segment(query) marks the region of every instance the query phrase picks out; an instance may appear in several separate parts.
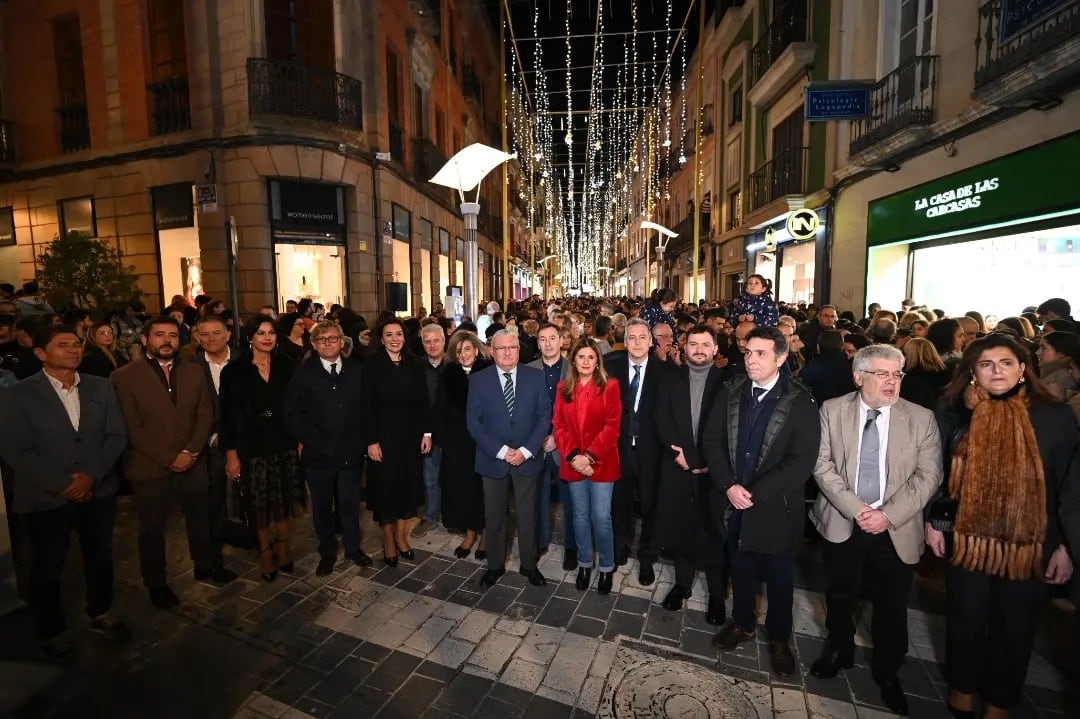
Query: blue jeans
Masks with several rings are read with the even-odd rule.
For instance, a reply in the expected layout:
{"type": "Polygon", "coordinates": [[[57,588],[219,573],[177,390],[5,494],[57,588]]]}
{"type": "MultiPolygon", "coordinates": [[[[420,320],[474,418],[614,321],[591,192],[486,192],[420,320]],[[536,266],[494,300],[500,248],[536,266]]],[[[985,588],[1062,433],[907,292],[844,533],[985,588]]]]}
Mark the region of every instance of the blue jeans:
{"type": "Polygon", "coordinates": [[[614,482],[594,482],[587,480],[568,482],[572,506],[579,568],[591,568],[593,563],[593,543],[595,538],[596,550],[599,556],[599,568],[601,572],[612,572],[615,566],[614,549],[614,538],[611,514],[611,510],[614,482]]]}
{"type": "Polygon", "coordinates": [[[564,550],[576,551],[573,520],[569,495],[566,482],[558,478],[559,465],[556,452],[550,452],[545,454],[544,460],[539,478],[538,497],[538,548],[542,550],[549,546],[551,535],[551,496],[553,483],[557,486],[558,500],[562,505],[564,522],[564,550]]]}
{"type": "Polygon", "coordinates": [[[441,447],[433,445],[430,453],[423,458],[423,473],[426,495],[426,504],[423,519],[433,522],[437,521],[440,513],[440,489],[439,478],[441,462],[443,453],[441,447]]]}

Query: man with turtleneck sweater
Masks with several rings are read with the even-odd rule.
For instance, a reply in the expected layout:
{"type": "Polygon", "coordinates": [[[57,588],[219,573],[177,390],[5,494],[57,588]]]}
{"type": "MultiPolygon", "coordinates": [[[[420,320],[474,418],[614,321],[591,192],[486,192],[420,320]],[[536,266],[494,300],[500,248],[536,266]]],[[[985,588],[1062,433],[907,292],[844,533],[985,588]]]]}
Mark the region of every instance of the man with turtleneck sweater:
{"type": "Polygon", "coordinates": [[[680,368],[674,368],[663,396],[658,402],[654,416],[656,433],[661,450],[658,521],[660,544],[673,554],[676,581],[661,605],[669,611],[678,611],[690,596],[696,567],[705,566],[709,597],[706,621],[714,625],[724,624],[725,616],[724,598],[727,582],[723,539],[715,524],[708,521],[707,508],[702,491],[708,483],[709,471],[702,444],[706,420],[711,415],[710,408],[721,392],[723,371],[713,365],[717,349],[715,335],[707,325],[697,325],[689,330],[686,340],[686,364],[680,368]]]}

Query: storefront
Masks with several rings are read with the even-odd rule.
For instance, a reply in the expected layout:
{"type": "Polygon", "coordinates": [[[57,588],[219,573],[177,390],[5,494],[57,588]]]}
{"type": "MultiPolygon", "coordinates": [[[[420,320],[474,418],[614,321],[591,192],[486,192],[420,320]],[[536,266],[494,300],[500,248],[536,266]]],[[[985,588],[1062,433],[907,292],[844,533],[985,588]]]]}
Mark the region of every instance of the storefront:
{"type": "Polygon", "coordinates": [[[1080,185],[1080,133],[1051,141],[870,202],[867,224],[866,302],[878,302],[887,307],[898,306],[905,296],[955,316],[971,309],[1002,317],[1019,314],[1024,307],[1055,296],[1074,296],[1080,271],[1080,198],[1074,189],[1080,185]]]}
{"type": "Polygon", "coordinates": [[[347,265],[345,207],[345,191],[343,187],[319,183],[269,180],[270,227],[275,259],[275,296],[282,311],[287,301],[308,298],[329,308],[333,304],[347,304],[347,265]]]}
{"type": "Polygon", "coordinates": [[[180,183],[151,188],[162,298],[167,306],[175,295],[182,295],[193,306],[198,295],[204,294],[197,214],[195,210],[195,192],[193,183],[180,183]]]}
{"type": "MultiPolygon", "coordinates": [[[[826,206],[815,209],[803,209],[790,212],[768,225],[758,228],[749,237],[746,253],[750,273],[763,275],[772,285],[774,298],[778,301],[812,304],[822,293],[823,274],[816,271],[817,266],[824,267],[828,213],[826,206]]],[[[741,294],[741,287],[736,291],[735,284],[744,281],[735,273],[727,273],[725,292],[732,292],[734,297],[741,294]]]]}

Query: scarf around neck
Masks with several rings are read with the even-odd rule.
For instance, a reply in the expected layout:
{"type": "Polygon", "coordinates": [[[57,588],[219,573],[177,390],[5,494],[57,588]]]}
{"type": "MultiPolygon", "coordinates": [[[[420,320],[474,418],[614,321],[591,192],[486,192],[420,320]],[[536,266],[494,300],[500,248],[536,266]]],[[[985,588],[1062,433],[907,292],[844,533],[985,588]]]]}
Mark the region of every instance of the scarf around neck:
{"type": "Polygon", "coordinates": [[[958,502],[952,563],[967,570],[1019,580],[1031,578],[1041,572],[1042,551],[1047,522],[1044,470],[1029,415],[1027,392],[1022,384],[1012,391],[996,397],[974,384],[965,389],[964,402],[972,411],[969,430],[960,442],[952,458],[949,492],[958,502]]]}

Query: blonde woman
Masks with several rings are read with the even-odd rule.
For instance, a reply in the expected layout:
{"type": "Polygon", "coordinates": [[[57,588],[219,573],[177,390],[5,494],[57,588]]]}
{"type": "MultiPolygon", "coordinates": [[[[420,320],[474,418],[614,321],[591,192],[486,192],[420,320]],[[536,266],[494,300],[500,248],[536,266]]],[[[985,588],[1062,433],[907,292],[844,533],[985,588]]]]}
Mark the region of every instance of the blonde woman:
{"type": "Polygon", "coordinates": [[[114,370],[128,363],[124,358],[114,353],[113,349],[115,341],[113,328],[107,323],[98,322],[93,324],[86,336],[84,347],[83,357],[79,367],[79,372],[108,378],[114,370]]]}
{"type": "Polygon", "coordinates": [[[900,388],[900,397],[933,411],[937,406],[938,401],[943,394],[951,375],[947,370],[945,364],[933,343],[924,338],[912,338],[904,346],[903,351],[905,358],[905,375],[900,388]]]}

